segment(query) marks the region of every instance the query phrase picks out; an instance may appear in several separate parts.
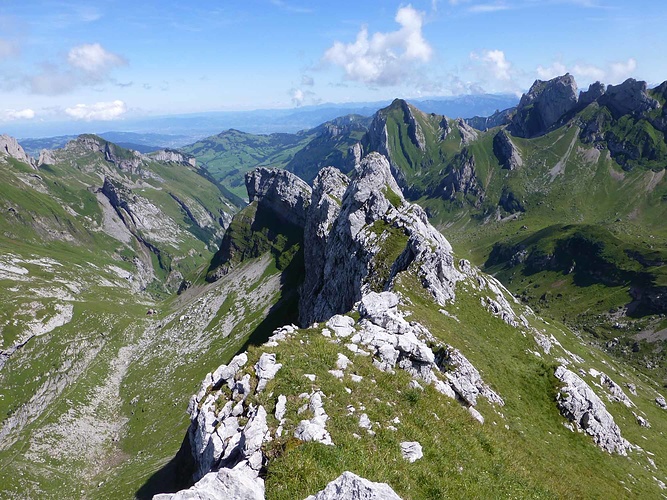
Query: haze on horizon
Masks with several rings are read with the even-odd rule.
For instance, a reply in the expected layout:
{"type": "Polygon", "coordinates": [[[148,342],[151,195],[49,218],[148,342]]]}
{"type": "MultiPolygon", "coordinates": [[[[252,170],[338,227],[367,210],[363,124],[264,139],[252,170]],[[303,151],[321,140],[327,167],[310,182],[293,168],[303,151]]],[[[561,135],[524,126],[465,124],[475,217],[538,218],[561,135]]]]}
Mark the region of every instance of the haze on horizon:
{"type": "Polygon", "coordinates": [[[655,85],[667,78],[667,63],[662,52],[667,43],[667,4],[647,1],[594,0],[415,0],[409,4],[374,1],[325,3],[303,0],[202,1],[194,5],[171,1],[132,2],[125,0],[104,0],[93,4],[77,0],[54,3],[42,0],[5,4],[0,19],[0,130],[53,122],[109,122],[109,129],[118,128],[118,121],[151,116],[227,110],[289,108],[328,102],[380,101],[398,96],[408,98],[485,93],[522,93],[536,79],[547,79],[570,71],[582,88],[597,80],[613,85],[633,76],[655,85]]]}

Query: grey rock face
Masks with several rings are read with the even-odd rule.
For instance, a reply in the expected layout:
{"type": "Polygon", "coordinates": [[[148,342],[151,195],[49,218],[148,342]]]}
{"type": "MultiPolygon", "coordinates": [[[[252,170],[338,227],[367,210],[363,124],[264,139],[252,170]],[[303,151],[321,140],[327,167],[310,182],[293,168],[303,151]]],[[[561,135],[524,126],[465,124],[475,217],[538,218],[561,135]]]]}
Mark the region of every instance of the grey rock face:
{"type": "MultiPolygon", "coordinates": [[[[338,170],[332,167],[328,167],[321,170],[313,184],[312,198],[306,214],[306,221],[304,231],[304,240],[309,242],[304,248],[304,262],[307,272],[299,294],[305,297],[313,297],[319,294],[325,282],[323,261],[325,257],[327,246],[332,228],[340,213],[342,200],[350,180],[338,170]]],[[[300,306],[300,322],[305,325],[314,314],[315,301],[302,300],[300,306]]]]}
{"type": "Polygon", "coordinates": [[[256,201],[259,205],[267,208],[284,221],[304,228],[306,209],[310,203],[311,189],[306,183],[292,173],[284,170],[260,167],[246,174],[245,181],[250,203],[256,201]]]}
{"type": "Polygon", "coordinates": [[[321,491],[304,499],[306,500],[402,500],[388,484],[371,482],[352,473],[347,471],[331,482],[321,491]]]}
{"type": "Polygon", "coordinates": [[[154,152],[148,154],[149,157],[157,161],[179,163],[192,166],[196,166],[196,159],[192,157],[187,156],[177,151],[169,149],[165,149],[154,152]]]}
{"type": "Polygon", "coordinates": [[[590,84],[588,91],[582,91],[579,96],[579,107],[583,108],[584,107],[599,99],[605,92],[606,88],[604,84],[598,81],[594,83],[590,84]]]}
{"type": "Polygon", "coordinates": [[[491,402],[503,406],[504,402],[502,398],[485,384],[478,371],[462,353],[455,348],[449,347],[440,351],[436,354],[435,363],[445,375],[451,386],[460,400],[467,406],[476,406],[478,396],[483,396],[491,402]]]}
{"type": "Polygon", "coordinates": [[[575,108],[578,102],[577,85],[572,75],[567,74],[548,81],[536,80],[527,94],[522,96],[515,115],[510,125],[510,130],[513,135],[530,138],[543,134],[552,126],[558,122],[561,117],[575,108]]]}
{"type": "Polygon", "coordinates": [[[345,190],[338,216],[333,220],[336,209],[317,212],[318,202],[311,205],[304,234],[316,234],[326,227],[330,227],[330,233],[311,257],[311,262],[320,262],[321,271],[307,265],[305,281],[309,289],[317,292],[311,295],[302,294],[300,299],[301,321],[304,325],[328,319],[335,314],[346,312],[372,287],[371,279],[378,264],[373,260],[380,251],[383,239],[401,234],[407,239],[406,248],[394,262],[382,262],[391,269],[384,282],[373,286],[388,287],[396,273],[413,266],[423,284],[440,304],[454,298],[454,285],[461,275],[454,267],[451,247],[445,238],[429,224],[425,213],[420,207],[406,203],[392,175],[387,159],[376,153],[371,153],[361,162],[355,178],[345,190]]]}
{"type": "Polygon", "coordinates": [[[467,145],[477,139],[478,135],[477,131],[469,125],[462,119],[458,119],[456,123],[462,138],[462,144],[467,145]]]}
{"type": "Polygon", "coordinates": [[[467,148],[464,148],[458,156],[453,160],[451,169],[443,179],[440,184],[437,191],[439,191],[444,199],[454,200],[457,194],[470,195],[476,198],[474,205],[479,206],[484,198],[484,192],[477,180],[474,155],[470,154],[467,148]]]}
{"type": "Polygon", "coordinates": [[[265,496],[264,482],[261,478],[255,477],[246,469],[220,469],[219,471],[208,473],[192,487],[186,490],[182,490],[174,494],[161,494],[153,496],[153,500],[216,500],[223,499],[246,500],[264,500],[265,496]]]}
{"type": "Polygon", "coordinates": [[[647,90],[647,83],[644,81],[640,81],[630,78],[624,82],[616,86],[612,85],[608,86],[604,95],[599,99],[599,103],[608,107],[611,111],[615,118],[628,114],[637,115],[650,110],[660,108],[659,102],[648,95],[647,90]]]}
{"type": "Polygon", "coordinates": [[[10,157],[33,166],[33,161],[25,152],[22,147],[15,138],[5,134],[1,134],[0,137],[0,155],[10,157]]]}
{"type": "Polygon", "coordinates": [[[509,136],[504,129],[498,132],[494,137],[493,142],[493,149],[494,153],[503,167],[509,170],[513,170],[522,166],[523,166],[523,161],[518,150],[511,140],[509,136]]]}
{"type": "Polygon", "coordinates": [[[625,456],[632,446],[627,440],[622,437],[619,428],[601,400],[586,383],[577,374],[560,365],[555,372],[556,378],[565,384],[561,389],[557,397],[557,404],[562,414],[579,428],[589,434],[600,448],[610,453],[617,453],[625,456]]]}
{"type": "Polygon", "coordinates": [[[477,116],[465,120],[468,125],[478,130],[485,131],[495,127],[505,125],[509,123],[516,109],[515,107],[499,111],[490,116],[486,117],[477,116]]]}

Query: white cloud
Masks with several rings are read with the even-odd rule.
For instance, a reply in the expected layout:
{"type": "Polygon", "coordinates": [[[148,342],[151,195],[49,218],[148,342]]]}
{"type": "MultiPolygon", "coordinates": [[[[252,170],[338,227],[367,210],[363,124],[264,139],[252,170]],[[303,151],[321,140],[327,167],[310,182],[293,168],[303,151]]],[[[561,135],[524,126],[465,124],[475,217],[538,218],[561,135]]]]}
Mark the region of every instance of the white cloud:
{"type": "Polygon", "coordinates": [[[0,113],[0,117],[5,121],[14,120],[29,119],[33,119],[35,116],[35,112],[31,109],[28,108],[20,110],[9,109],[4,111],[5,112],[0,113]]]}
{"type": "MultiPolygon", "coordinates": [[[[572,67],[572,71],[573,75],[587,81],[604,81],[606,78],[606,74],[604,70],[594,65],[582,63],[584,64],[577,64],[572,67]]],[[[561,63],[562,70],[550,77],[552,78],[556,76],[561,75],[568,71],[566,69],[561,63]]],[[[539,74],[539,67],[538,72],[539,74]]]]}
{"type": "Polygon", "coordinates": [[[92,105],[80,104],[70,108],[65,109],[65,113],[76,120],[92,121],[95,120],[107,121],[116,119],[123,115],[128,110],[126,105],[121,99],[109,102],[98,102],[92,105]]]}
{"type": "Polygon", "coordinates": [[[487,50],[479,54],[473,52],[470,56],[473,60],[480,60],[492,74],[495,79],[503,81],[511,81],[512,77],[511,73],[512,69],[511,64],[506,58],[504,52],[500,50],[487,50]]]}
{"type": "Polygon", "coordinates": [[[487,13],[508,10],[512,7],[504,3],[500,2],[495,3],[490,3],[480,4],[474,5],[468,8],[468,12],[475,13],[487,13]]]}
{"type": "Polygon", "coordinates": [[[570,67],[559,61],[553,63],[547,67],[539,66],[536,70],[538,77],[543,80],[551,79],[569,72],[573,75],[580,85],[599,81],[608,84],[617,84],[622,82],[633,75],[637,68],[637,62],[633,57],[625,61],[617,61],[609,63],[606,67],[602,67],[584,62],[577,63],[570,67]]]}
{"type": "Polygon", "coordinates": [[[559,61],[555,61],[549,67],[538,66],[537,71],[538,78],[542,80],[549,80],[567,73],[567,67],[559,61]]]}
{"type": "Polygon", "coordinates": [[[311,76],[307,75],[303,74],[305,75],[302,75],[301,84],[304,86],[313,86],[315,82],[314,83],[314,79],[311,76]]]}
{"type": "Polygon", "coordinates": [[[426,63],[432,58],[433,50],[424,38],[422,32],[424,13],[414,9],[410,4],[397,10],[395,20],[402,28],[387,33],[377,32],[369,36],[368,27],[362,27],[355,41],[347,44],[337,41],[324,53],[323,60],[342,68],[346,79],[361,82],[366,84],[384,86],[395,85],[405,80],[419,63],[426,63]]]}
{"type": "Polygon", "coordinates": [[[67,60],[70,66],[83,71],[91,75],[103,75],[107,73],[112,69],[126,64],[125,59],[118,55],[108,51],[102,47],[98,42],[93,44],[85,44],[73,47],[69,51],[67,60]]]}
{"type": "Polygon", "coordinates": [[[609,83],[620,83],[628,78],[634,73],[637,68],[637,63],[634,58],[630,58],[626,61],[616,62],[610,64],[609,77],[609,83]]]}
{"type": "Polygon", "coordinates": [[[292,103],[295,107],[299,107],[307,103],[310,104],[314,104],[319,102],[319,99],[316,98],[316,94],[310,90],[305,90],[298,88],[291,88],[289,93],[292,103]]]}

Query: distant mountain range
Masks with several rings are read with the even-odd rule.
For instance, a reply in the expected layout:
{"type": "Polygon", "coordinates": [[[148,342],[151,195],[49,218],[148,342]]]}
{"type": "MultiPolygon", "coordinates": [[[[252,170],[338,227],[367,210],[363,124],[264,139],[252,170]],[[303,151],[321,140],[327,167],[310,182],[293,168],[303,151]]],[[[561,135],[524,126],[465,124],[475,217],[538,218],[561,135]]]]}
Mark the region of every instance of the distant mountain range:
{"type": "MultiPolygon", "coordinates": [[[[3,132],[20,138],[41,138],[94,132],[101,136],[116,142],[165,147],[181,146],[231,128],[250,133],[266,134],[279,132],[294,133],[301,130],[312,128],[343,115],[354,114],[370,117],[379,109],[388,105],[391,100],[373,102],[331,103],[287,109],[213,112],[127,119],[113,123],[119,132],[108,132],[110,122],[50,122],[26,124],[5,124],[3,132]],[[111,134],[129,133],[147,135],[159,135],[150,142],[137,141],[135,137],[119,139],[111,134]]],[[[425,111],[455,117],[487,116],[517,104],[519,98],[514,95],[481,94],[451,97],[435,97],[409,100],[425,111]]],[[[25,147],[25,139],[20,142],[25,147]]]]}

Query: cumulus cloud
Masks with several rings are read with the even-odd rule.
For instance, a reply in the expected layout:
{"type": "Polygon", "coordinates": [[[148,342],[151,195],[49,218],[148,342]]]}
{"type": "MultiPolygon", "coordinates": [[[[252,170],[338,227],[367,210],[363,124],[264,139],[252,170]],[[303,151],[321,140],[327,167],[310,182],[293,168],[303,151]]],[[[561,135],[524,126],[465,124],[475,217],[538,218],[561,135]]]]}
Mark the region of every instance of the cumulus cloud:
{"type": "Polygon", "coordinates": [[[544,80],[549,80],[559,76],[563,75],[568,72],[566,67],[563,63],[559,61],[554,61],[550,66],[544,67],[542,65],[538,66],[536,71],[539,79],[544,80]]]}
{"type": "Polygon", "coordinates": [[[370,35],[366,26],[362,27],[353,43],[345,43],[337,41],[324,53],[323,60],[343,69],[346,79],[360,82],[370,85],[387,86],[399,84],[412,72],[417,64],[429,62],[434,51],[422,34],[424,13],[416,10],[410,5],[398,9],[394,20],[400,25],[400,29],[388,33],[376,32],[370,35]]]}
{"type": "Polygon", "coordinates": [[[512,81],[512,65],[506,58],[504,52],[500,50],[487,50],[480,53],[471,52],[470,59],[481,61],[485,68],[490,71],[495,79],[503,81],[512,81]]]}
{"type": "Polygon", "coordinates": [[[107,74],[111,69],[126,64],[125,59],[118,55],[108,51],[102,47],[98,42],[93,44],[84,44],[71,48],[67,57],[68,64],[72,67],[91,75],[99,76],[107,74]]]}
{"type": "Polygon", "coordinates": [[[0,117],[5,121],[9,121],[27,119],[33,119],[35,116],[35,111],[29,108],[25,108],[20,110],[10,109],[5,110],[4,112],[0,113],[0,117]]]}
{"type": "Polygon", "coordinates": [[[295,107],[299,107],[307,103],[312,104],[319,102],[316,98],[316,94],[310,90],[304,90],[300,88],[291,88],[289,93],[292,103],[295,107]]]}
{"type": "Polygon", "coordinates": [[[616,84],[620,83],[633,75],[637,68],[637,62],[634,58],[630,58],[625,61],[620,61],[612,62],[603,67],[597,65],[585,63],[577,63],[570,67],[559,61],[555,61],[551,65],[546,67],[540,66],[536,70],[538,77],[543,80],[547,80],[570,72],[580,84],[591,83],[595,81],[599,81],[609,84],[616,84]]]}
{"type": "Polygon", "coordinates": [[[73,107],[66,108],[65,113],[76,120],[91,121],[95,120],[106,121],[117,119],[127,112],[127,105],[122,100],[116,100],[109,102],[98,102],[91,105],[82,104],[78,104],[73,107]]]}
{"type": "Polygon", "coordinates": [[[40,70],[34,74],[24,75],[22,79],[25,86],[34,94],[53,95],[59,95],[67,93],[79,87],[96,85],[111,81],[111,73],[115,69],[128,63],[124,58],[107,50],[98,43],[74,46],[70,49],[64,61],[47,62],[42,64],[40,70]]]}

